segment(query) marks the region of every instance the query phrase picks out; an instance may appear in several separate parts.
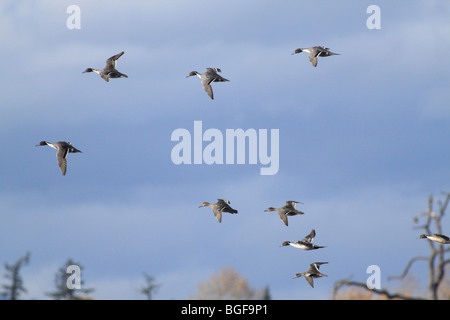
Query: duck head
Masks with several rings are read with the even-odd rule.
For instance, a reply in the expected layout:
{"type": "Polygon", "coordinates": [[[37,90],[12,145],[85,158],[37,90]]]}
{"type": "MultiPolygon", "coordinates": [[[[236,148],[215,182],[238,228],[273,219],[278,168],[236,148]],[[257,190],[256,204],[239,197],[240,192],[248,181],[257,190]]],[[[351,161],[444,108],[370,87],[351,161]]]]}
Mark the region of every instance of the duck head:
{"type": "Polygon", "coordinates": [[[211,204],[208,202],[204,202],[198,207],[200,208],[205,206],[209,206],[211,204]]]}
{"type": "Polygon", "coordinates": [[[185,77],[187,78],[191,76],[197,75],[199,73],[196,71],[192,71],[185,77]]]}

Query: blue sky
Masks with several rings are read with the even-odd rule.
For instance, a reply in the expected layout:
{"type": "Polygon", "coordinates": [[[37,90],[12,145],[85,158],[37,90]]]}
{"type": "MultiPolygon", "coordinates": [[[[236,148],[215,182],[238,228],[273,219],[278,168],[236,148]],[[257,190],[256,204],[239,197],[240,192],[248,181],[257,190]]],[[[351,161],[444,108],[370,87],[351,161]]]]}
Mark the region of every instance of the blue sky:
{"type": "MultiPolygon", "coordinates": [[[[57,1],[11,1],[0,3],[0,33],[2,70],[0,104],[0,137],[2,141],[0,180],[0,263],[12,263],[29,251],[31,263],[22,270],[28,292],[23,298],[48,299],[43,293],[53,290],[54,273],[70,258],[83,264],[85,286],[95,288],[95,299],[141,299],[138,289],[144,285],[144,271],[162,285],[155,299],[184,299],[195,294],[197,285],[225,267],[232,267],[255,288],[269,287],[273,299],[329,299],[335,281],[348,277],[365,282],[367,266],[374,264],[381,266],[382,285],[395,288],[399,283],[387,280],[387,276],[400,273],[411,256],[428,254],[426,242],[417,239],[419,231],[414,229],[413,216],[426,209],[428,195],[450,190],[450,120],[449,61],[444,54],[450,50],[450,4],[446,1],[284,1],[57,1]],[[196,120],[202,121],[203,129],[279,129],[279,172],[275,175],[260,175],[260,165],[176,165],[171,162],[172,132],[180,127],[192,132],[196,120]],[[53,148],[34,146],[42,140],[69,141],[84,153],[69,154],[67,176],[60,175],[53,148]],[[212,84],[216,99],[210,100],[197,77],[185,78],[192,69],[203,73],[206,67],[218,67],[230,82],[212,84]],[[130,78],[104,81],[96,74],[82,74],[85,67],[102,68],[106,58],[125,50],[116,67],[130,78]],[[297,200],[304,215],[291,218],[289,227],[284,226],[276,213],[263,212],[268,206],[281,207],[286,200],[297,200]],[[341,55],[319,59],[318,68],[311,67],[306,54],[290,55],[296,48],[323,45],[341,55]],[[305,270],[313,261],[329,261],[321,270],[329,277],[317,280],[314,290],[302,279],[291,279],[294,274],[305,270]],[[197,208],[204,201],[214,202],[218,198],[229,199],[239,215],[225,214],[219,225],[209,208],[197,208]],[[317,234],[315,242],[328,248],[307,252],[279,245],[285,240],[296,241],[315,228],[317,234]],[[374,4],[381,8],[381,30],[367,29],[367,6],[374,4]],[[66,27],[68,5],[77,4],[81,11],[81,29],[71,30],[66,27]]],[[[412,271],[420,281],[426,282],[426,269],[418,264],[412,271]]],[[[443,230],[449,230],[448,220],[444,220],[443,230]]]]}

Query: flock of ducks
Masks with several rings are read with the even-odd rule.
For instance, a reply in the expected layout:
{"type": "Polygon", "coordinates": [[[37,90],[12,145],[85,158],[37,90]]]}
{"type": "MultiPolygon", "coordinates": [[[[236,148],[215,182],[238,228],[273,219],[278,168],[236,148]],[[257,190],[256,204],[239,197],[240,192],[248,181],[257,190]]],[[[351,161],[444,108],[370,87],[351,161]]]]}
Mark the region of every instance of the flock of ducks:
{"type": "MultiPolygon", "coordinates": [[[[225,212],[237,215],[238,211],[230,206],[230,201],[223,199],[217,199],[217,202],[212,204],[208,202],[203,202],[198,208],[209,206],[212,210],[215,217],[221,224],[222,221],[222,214],[225,212]]],[[[305,213],[294,208],[296,204],[302,202],[294,201],[286,201],[285,205],[279,208],[270,207],[264,212],[269,212],[276,211],[284,224],[288,227],[288,221],[287,217],[290,216],[302,215],[305,213]]],[[[316,233],[315,229],[312,229],[311,232],[300,240],[295,242],[285,241],[280,246],[291,246],[298,249],[305,250],[316,250],[321,248],[325,248],[325,246],[320,246],[313,243],[316,233]]],[[[310,264],[310,268],[304,272],[295,274],[294,279],[303,276],[310,285],[310,286],[314,288],[314,284],[313,279],[323,277],[327,277],[327,275],[320,272],[319,269],[320,265],[329,263],[327,262],[315,262],[310,264]]]]}
{"type": "MultiPolygon", "coordinates": [[[[111,79],[122,78],[128,78],[128,76],[118,71],[116,67],[117,61],[125,52],[123,51],[108,58],[103,69],[86,68],[82,73],[89,73],[93,72],[98,74],[101,78],[107,82],[111,79]]],[[[201,83],[204,89],[210,98],[214,100],[214,96],[211,84],[213,82],[228,82],[229,80],[219,75],[221,71],[219,68],[206,68],[206,72],[202,73],[195,71],[191,71],[186,78],[197,75],[201,79],[201,83]]],[[[70,142],[62,141],[50,143],[51,142],[42,141],[38,146],[47,145],[57,150],[57,162],[63,175],[65,175],[67,170],[67,162],[66,158],[68,153],[82,152],[70,145],[70,142]]],[[[317,57],[326,57],[339,54],[329,51],[329,49],[322,46],[315,46],[308,48],[297,48],[292,55],[303,52],[307,52],[312,66],[317,67],[317,57]]],[[[286,219],[282,218],[287,226],[287,216],[286,219]]],[[[278,211],[281,209],[273,209],[278,211]]]]}
{"type": "MultiPolygon", "coordinates": [[[[221,223],[222,221],[222,214],[225,212],[237,215],[238,211],[230,206],[230,201],[223,199],[217,199],[217,202],[212,204],[208,202],[203,202],[198,208],[208,206],[211,208],[216,219],[221,223]]],[[[298,249],[305,250],[315,250],[327,247],[325,246],[321,246],[313,243],[316,233],[315,229],[312,229],[311,232],[300,240],[294,242],[288,241],[284,241],[280,246],[291,246],[298,249]]],[[[279,208],[270,207],[264,211],[269,212],[276,211],[284,224],[288,227],[288,216],[302,215],[305,213],[294,208],[296,204],[302,202],[294,201],[286,201],[285,205],[279,208]]],[[[312,288],[314,288],[314,279],[322,277],[327,277],[328,275],[324,274],[319,271],[320,265],[329,263],[327,262],[315,262],[310,264],[309,269],[304,272],[295,274],[293,279],[303,276],[312,288]]],[[[441,234],[435,234],[431,235],[421,234],[418,238],[425,238],[429,240],[443,244],[450,244],[450,238],[441,234]]]]}
{"type": "MultiPolygon", "coordinates": [[[[58,165],[61,171],[62,175],[66,175],[67,169],[67,162],[66,158],[69,153],[82,153],[70,143],[65,141],[53,142],[42,141],[36,146],[42,146],[47,145],[57,150],[56,156],[58,165]]],[[[193,76],[198,76],[204,89],[210,98],[214,100],[214,96],[211,84],[213,82],[228,82],[229,80],[219,75],[221,71],[219,68],[206,68],[206,72],[202,73],[195,71],[191,71],[186,78],[193,76]]],[[[116,61],[124,54],[124,50],[106,60],[106,66],[102,69],[87,68],[83,73],[88,73],[93,72],[98,74],[101,78],[107,82],[111,79],[120,78],[128,78],[128,76],[120,72],[116,69],[116,61]]],[[[316,46],[308,48],[298,48],[291,54],[293,55],[304,52],[308,53],[309,60],[313,67],[317,67],[318,61],[318,57],[327,57],[340,54],[332,52],[328,48],[321,46],[316,46]]],[[[288,226],[288,216],[302,215],[305,213],[296,209],[295,205],[301,202],[293,201],[286,201],[285,205],[278,208],[270,207],[264,211],[271,212],[276,211],[284,224],[288,226]]],[[[238,211],[232,208],[229,200],[219,199],[216,203],[203,202],[200,207],[209,206],[212,210],[216,219],[221,223],[223,212],[237,215],[238,211]]],[[[303,250],[314,250],[326,247],[317,245],[312,242],[316,234],[313,228],[310,233],[301,240],[294,242],[288,241],[284,241],[281,246],[291,246],[303,250]]],[[[311,287],[314,287],[313,279],[328,276],[319,271],[320,266],[329,262],[315,262],[310,264],[309,269],[304,272],[295,274],[293,278],[304,277],[311,287]]],[[[443,244],[450,244],[450,238],[441,234],[435,234],[431,235],[421,234],[419,237],[443,244]]]]}
{"type": "MultiPolygon", "coordinates": [[[[197,75],[201,80],[202,85],[204,89],[207,93],[211,99],[214,99],[213,92],[211,85],[212,82],[228,82],[229,80],[224,78],[217,73],[222,71],[218,68],[206,68],[206,73],[200,73],[196,71],[191,71],[186,78],[197,75]]],[[[314,67],[316,67],[318,62],[318,57],[326,57],[340,54],[332,52],[328,48],[321,46],[315,46],[308,48],[299,48],[294,51],[292,55],[304,52],[308,53],[309,60],[314,67]]]]}

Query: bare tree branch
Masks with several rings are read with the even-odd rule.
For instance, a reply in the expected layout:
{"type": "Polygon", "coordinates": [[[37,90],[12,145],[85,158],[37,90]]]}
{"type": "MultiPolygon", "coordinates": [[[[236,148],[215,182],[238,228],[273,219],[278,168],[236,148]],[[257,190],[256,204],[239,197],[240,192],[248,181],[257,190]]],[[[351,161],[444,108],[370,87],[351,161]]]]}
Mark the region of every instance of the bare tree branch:
{"type": "MultiPolygon", "coordinates": [[[[388,277],[388,279],[404,279],[412,266],[417,261],[426,261],[428,264],[428,283],[429,297],[436,300],[438,299],[439,286],[444,283],[445,277],[446,265],[450,263],[450,259],[445,259],[445,253],[450,251],[450,246],[426,239],[429,245],[429,256],[417,256],[410,259],[401,275],[388,277]]],[[[424,234],[428,235],[437,234],[443,234],[441,221],[450,202],[450,192],[442,193],[445,197],[443,201],[434,197],[431,194],[428,198],[428,208],[415,216],[413,219],[414,223],[418,223],[425,216],[425,223],[418,228],[424,230],[424,234]],[[434,208],[435,203],[438,207],[435,212],[434,208]]],[[[384,295],[390,299],[398,298],[399,299],[424,299],[416,297],[408,297],[399,293],[392,293],[384,289],[369,289],[366,284],[362,282],[353,281],[347,280],[338,281],[335,285],[333,296],[336,296],[338,290],[343,286],[356,286],[364,288],[375,293],[384,295]]]]}
{"type": "Polygon", "coordinates": [[[421,256],[417,256],[410,259],[402,274],[395,276],[389,276],[388,278],[389,280],[394,279],[404,279],[408,273],[413,263],[418,260],[423,260],[427,261],[429,258],[430,257],[421,256]]]}
{"type": "Polygon", "coordinates": [[[337,293],[340,288],[344,286],[355,286],[360,287],[377,294],[386,296],[386,298],[391,299],[413,300],[423,300],[423,298],[419,297],[412,297],[397,293],[391,293],[387,290],[383,289],[369,289],[365,283],[347,280],[342,280],[335,283],[333,290],[333,298],[334,300],[337,295],[337,293]]]}

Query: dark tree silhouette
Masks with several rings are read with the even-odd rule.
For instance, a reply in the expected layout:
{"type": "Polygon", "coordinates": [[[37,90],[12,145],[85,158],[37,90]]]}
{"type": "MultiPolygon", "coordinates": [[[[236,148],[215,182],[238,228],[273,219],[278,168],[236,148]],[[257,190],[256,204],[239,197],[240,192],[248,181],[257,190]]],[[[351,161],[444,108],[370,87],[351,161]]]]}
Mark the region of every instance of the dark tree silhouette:
{"type": "Polygon", "coordinates": [[[262,295],[261,300],[271,300],[271,296],[269,286],[266,286],[263,291],[262,295]]]}
{"type": "Polygon", "coordinates": [[[154,278],[151,276],[144,273],[145,280],[146,282],[146,286],[141,288],[140,291],[140,293],[144,294],[147,298],[147,300],[152,300],[153,296],[153,294],[156,294],[159,289],[160,285],[161,284],[155,284],[154,282],[154,278]]]}
{"type": "Polygon", "coordinates": [[[29,264],[30,254],[28,251],[25,256],[19,259],[15,264],[11,265],[5,263],[5,268],[8,273],[4,277],[11,280],[11,284],[7,285],[1,285],[6,290],[2,292],[1,291],[1,295],[6,297],[11,300],[17,300],[21,293],[26,293],[27,291],[23,284],[23,280],[20,274],[20,269],[23,264],[29,264]]]}

